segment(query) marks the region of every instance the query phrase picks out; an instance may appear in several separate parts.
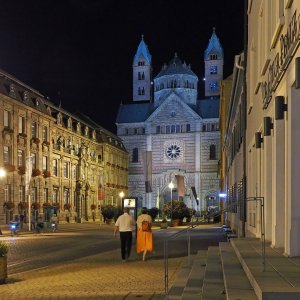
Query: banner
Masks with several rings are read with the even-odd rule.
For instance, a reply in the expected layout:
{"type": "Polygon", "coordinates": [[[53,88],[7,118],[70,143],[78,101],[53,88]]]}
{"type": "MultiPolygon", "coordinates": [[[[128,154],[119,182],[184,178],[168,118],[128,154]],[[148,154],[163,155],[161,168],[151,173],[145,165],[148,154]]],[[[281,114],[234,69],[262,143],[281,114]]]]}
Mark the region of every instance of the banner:
{"type": "Polygon", "coordinates": [[[99,174],[98,191],[98,200],[104,200],[104,196],[103,185],[103,178],[102,174],[99,174]]]}
{"type": "Polygon", "coordinates": [[[152,185],[151,187],[152,179],[152,151],[144,151],[142,152],[143,166],[145,182],[145,189],[146,193],[151,193],[152,191],[152,185]]]}
{"type": "Polygon", "coordinates": [[[175,175],[177,182],[178,196],[180,197],[184,197],[185,195],[185,191],[184,176],[179,175],[175,175]]]}
{"type": "Polygon", "coordinates": [[[30,156],[26,158],[26,164],[25,181],[25,193],[28,194],[29,194],[29,187],[32,174],[32,157],[30,156]]]}
{"type": "Polygon", "coordinates": [[[194,186],[192,186],[191,189],[194,197],[197,204],[198,206],[199,204],[199,200],[197,198],[197,194],[194,186]]]}

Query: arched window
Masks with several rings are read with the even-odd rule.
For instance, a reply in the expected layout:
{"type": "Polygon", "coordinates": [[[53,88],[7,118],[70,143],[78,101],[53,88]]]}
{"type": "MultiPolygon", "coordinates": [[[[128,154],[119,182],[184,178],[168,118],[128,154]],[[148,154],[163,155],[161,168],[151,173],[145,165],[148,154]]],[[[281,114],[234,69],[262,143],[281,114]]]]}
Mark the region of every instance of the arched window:
{"type": "Polygon", "coordinates": [[[210,160],[215,160],[216,158],[216,146],[214,145],[210,145],[210,160]]]}
{"type": "Polygon", "coordinates": [[[145,80],[145,75],[143,71],[141,78],[143,80],[145,80]]]}
{"type": "Polygon", "coordinates": [[[132,162],[136,163],[137,161],[138,163],[138,148],[133,148],[132,155],[132,162]]]}
{"type": "Polygon", "coordinates": [[[142,73],[138,72],[138,80],[141,80],[141,74],[142,73]]]}
{"type": "Polygon", "coordinates": [[[190,124],[187,124],[186,127],[186,132],[190,132],[191,129],[190,124]]]}
{"type": "Polygon", "coordinates": [[[138,95],[141,95],[141,88],[139,86],[138,91],[138,95]]]}

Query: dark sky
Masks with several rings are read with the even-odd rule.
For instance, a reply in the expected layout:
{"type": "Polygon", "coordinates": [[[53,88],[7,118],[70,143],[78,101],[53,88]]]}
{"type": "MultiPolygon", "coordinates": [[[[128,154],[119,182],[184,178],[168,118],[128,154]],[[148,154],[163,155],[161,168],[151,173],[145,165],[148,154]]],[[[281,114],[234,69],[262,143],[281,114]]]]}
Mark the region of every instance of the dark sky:
{"type": "Polygon", "coordinates": [[[212,1],[190,0],[67,0],[0,0],[0,68],[6,71],[51,99],[56,105],[61,101],[62,107],[71,112],[81,111],[109,130],[115,132],[115,119],[120,102],[130,103],[132,96],[132,61],[142,34],[152,56],[154,77],[159,72],[163,64],[173,58],[175,51],[182,60],[191,63],[192,70],[199,76],[199,94],[204,94],[202,81],[204,70],[203,52],[207,46],[214,26],[223,47],[225,56],[224,77],[230,75],[233,69],[233,57],[243,50],[243,0],[216,0],[212,1]]]}

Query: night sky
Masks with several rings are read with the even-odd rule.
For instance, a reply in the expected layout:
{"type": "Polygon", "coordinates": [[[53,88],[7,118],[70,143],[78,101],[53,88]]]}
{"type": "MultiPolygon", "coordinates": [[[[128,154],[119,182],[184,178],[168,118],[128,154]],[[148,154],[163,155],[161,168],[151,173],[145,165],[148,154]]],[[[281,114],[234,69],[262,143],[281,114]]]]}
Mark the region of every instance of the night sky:
{"type": "Polygon", "coordinates": [[[243,0],[216,0],[212,1],[190,0],[179,1],[175,0],[51,0],[0,0],[1,5],[0,16],[0,68],[16,77],[48,97],[56,104],[60,103],[64,109],[74,113],[78,111],[83,112],[105,128],[116,133],[115,120],[120,102],[130,103],[132,99],[132,62],[142,34],[152,56],[153,75],[156,76],[164,63],[169,63],[176,51],[180,59],[191,64],[192,70],[199,76],[199,98],[203,95],[204,86],[201,81],[204,76],[204,67],[203,54],[212,33],[212,28],[216,26],[216,33],[223,47],[225,56],[224,77],[230,75],[233,69],[233,58],[243,50],[243,0]]]}

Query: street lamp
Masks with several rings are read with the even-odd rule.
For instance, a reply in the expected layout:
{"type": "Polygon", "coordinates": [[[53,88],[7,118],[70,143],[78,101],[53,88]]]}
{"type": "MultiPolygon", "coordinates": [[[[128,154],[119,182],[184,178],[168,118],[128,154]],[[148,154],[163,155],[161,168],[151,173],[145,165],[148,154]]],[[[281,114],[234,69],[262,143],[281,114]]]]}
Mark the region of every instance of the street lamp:
{"type": "MultiPolygon", "coordinates": [[[[124,192],[122,190],[119,194],[119,195],[121,199],[121,203],[124,196],[124,192]]],[[[121,205],[122,207],[122,202],[121,205]]]]}
{"type": "Polygon", "coordinates": [[[172,181],[171,181],[168,186],[170,188],[171,200],[171,211],[170,216],[172,221],[172,191],[174,187],[174,185],[172,181]]]}
{"type": "MultiPolygon", "coordinates": [[[[6,170],[5,169],[1,167],[0,170],[0,179],[1,179],[6,176],[6,170]]],[[[2,235],[2,231],[0,227],[0,235],[2,235]]]]}

